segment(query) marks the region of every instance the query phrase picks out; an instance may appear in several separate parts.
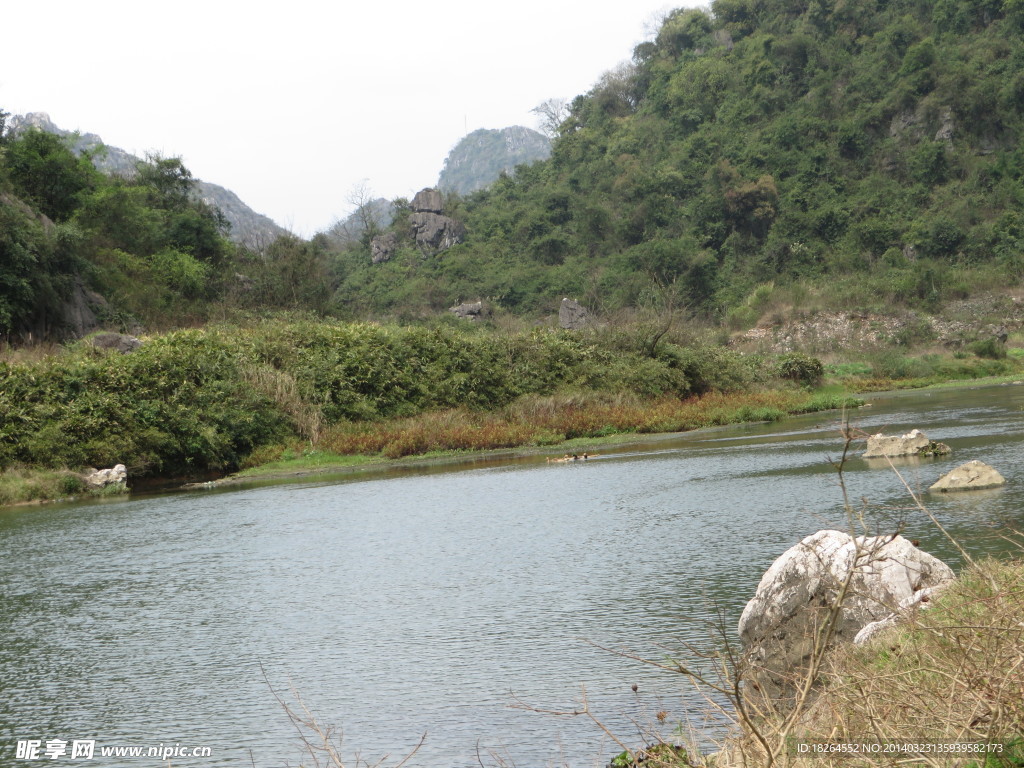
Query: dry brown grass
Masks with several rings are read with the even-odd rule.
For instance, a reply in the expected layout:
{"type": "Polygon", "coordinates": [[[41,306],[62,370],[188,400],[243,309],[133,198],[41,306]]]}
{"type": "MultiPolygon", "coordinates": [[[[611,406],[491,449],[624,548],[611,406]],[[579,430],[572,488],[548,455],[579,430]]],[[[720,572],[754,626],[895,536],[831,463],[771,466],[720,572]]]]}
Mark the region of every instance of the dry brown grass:
{"type": "Polygon", "coordinates": [[[634,432],[639,433],[674,432],[744,421],[772,421],[789,413],[802,412],[808,401],[807,395],[793,390],[761,393],[725,394],[714,393],[682,400],[670,397],[648,401],[629,394],[592,393],[572,395],[528,396],[497,413],[484,413],[462,409],[426,413],[414,417],[376,422],[350,422],[329,426],[320,432],[316,448],[339,454],[383,455],[389,458],[452,450],[486,450],[531,445],[554,445],[565,440],[634,432]]]}
{"type": "Polygon", "coordinates": [[[61,354],[64,349],[61,345],[50,342],[29,344],[24,346],[13,346],[6,342],[0,342],[0,363],[15,364],[31,364],[38,363],[61,354]]]}
{"type": "Polygon", "coordinates": [[[241,368],[242,377],[248,384],[274,401],[289,418],[297,433],[310,442],[315,443],[319,440],[323,426],[323,416],[321,407],[317,404],[308,401],[301,396],[297,382],[291,374],[268,365],[249,365],[241,368]]]}
{"type": "MultiPolygon", "coordinates": [[[[1002,562],[990,560],[974,564],[928,609],[864,646],[844,646],[831,653],[820,682],[821,692],[804,717],[801,739],[840,742],[897,742],[1005,745],[1024,736],[1024,560],[1002,562]]],[[[963,754],[920,754],[919,763],[935,765],[965,764],[963,754]]],[[[892,755],[864,759],[863,765],[886,765],[895,762],[892,755]]],[[[825,765],[819,758],[813,765],[825,765]]]]}

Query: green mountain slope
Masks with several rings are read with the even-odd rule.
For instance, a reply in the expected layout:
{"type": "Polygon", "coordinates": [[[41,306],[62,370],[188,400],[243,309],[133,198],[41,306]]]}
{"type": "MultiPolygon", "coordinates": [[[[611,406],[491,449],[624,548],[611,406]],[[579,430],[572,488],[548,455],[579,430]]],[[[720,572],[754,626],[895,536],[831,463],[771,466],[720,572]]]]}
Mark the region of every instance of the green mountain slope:
{"type": "MultiPolygon", "coordinates": [[[[34,129],[59,136],[67,140],[74,153],[80,156],[87,155],[97,169],[108,175],[132,177],[142,159],[118,147],[104,144],[100,137],[93,133],[79,134],[62,129],[55,124],[46,113],[36,112],[23,115],[13,115],[7,119],[7,128],[11,139],[34,129]]],[[[234,192],[219,185],[196,179],[194,183],[194,195],[198,200],[221,211],[229,225],[228,236],[234,242],[252,247],[261,247],[286,234],[287,230],[273,222],[270,218],[251,209],[234,192]]]]}
{"type": "Polygon", "coordinates": [[[553,145],[552,156],[448,207],[467,227],[465,243],[427,261],[416,254],[373,267],[362,256],[345,261],[338,299],[380,309],[406,304],[437,306],[478,295],[516,312],[550,308],[565,294],[607,309],[640,304],[668,291],[693,308],[718,317],[749,308],[755,292],[788,290],[796,303],[809,290],[848,306],[888,306],[897,303],[930,307],[980,288],[1017,284],[1024,273],[1022,110],[1024,106],[1024,1],[1009,0],[715,0],[710,11],[682,10],[671,13],[654,39],[637,46],[631,62],[606,74],[589,93],[577,98],[553,145]]]}

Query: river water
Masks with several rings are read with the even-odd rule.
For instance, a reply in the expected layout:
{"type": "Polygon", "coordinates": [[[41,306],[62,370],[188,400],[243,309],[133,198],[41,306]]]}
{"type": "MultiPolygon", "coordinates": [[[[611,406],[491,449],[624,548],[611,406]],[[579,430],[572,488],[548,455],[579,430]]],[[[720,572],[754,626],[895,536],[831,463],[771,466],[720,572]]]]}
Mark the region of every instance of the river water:
{"type": "MultiPolygon", "coordinates": [[[[99,758],[101,746],[210,747],[211,757],[172,759],[174,766],[276,766],[312,764],[276,695],[295,707],[294,690],[318,718],[342,731],[345,765],[390,755],[389,766],[427,736],[409,766],[601,766],[620,749],[587,716],[555,716],[530,709],[577,710],[585,690],[592,713],[622,740],[636,746],[649,724],[666,734],[709,709],[682,678],[606,649],[662,661],[682,654],[681,643],[712,644],[717,615],[732,640],[739,614],[774,557],[821,527],[849,528],[833,460],[842,454],[839,413],[826,413],[755,425],[690,433],[607,449],[586,463],[548,464],[543,457],[478,459],[441,466],[409,466],[292,483],[0,511],[0,765],[28,765],[14,758],[18,740],[96,740],[94,765],[167,765],[158,759],[99,758]]],[[[979,457],[998,468],[1011,484],[1000,491],[923,498],[937,518],[973,553],[1006,553],[1005,527],[1024,525],[1024,472],[1021,468],[1023,385],[878,396],[850,417],[855,427],[896,434],[917,427],[954,448],[953,456],[901,465],[909,486],[920,490],[961,462],[979,457]]],[[[848,494],[870,528],[888,532],[900,524],[927,549],[959,568],[961,558],[915,505],[893,470],[854,458],[845,465],[848,494]]]]}

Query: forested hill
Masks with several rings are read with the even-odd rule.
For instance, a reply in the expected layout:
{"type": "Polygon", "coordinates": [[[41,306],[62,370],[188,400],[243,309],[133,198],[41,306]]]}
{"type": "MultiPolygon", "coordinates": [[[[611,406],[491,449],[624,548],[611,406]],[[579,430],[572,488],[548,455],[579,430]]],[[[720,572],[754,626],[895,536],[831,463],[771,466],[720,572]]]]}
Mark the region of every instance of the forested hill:
{"type": "MultiPolygon", "coordinates": [[[[7,120],[7,131],[12,139],[32,130],[37,130],[63,137],[76,155],[88,157],[98,170],[110,175],[126,177],[134,176],[137,166],[144,161],[118,147],[105,144],[98,135],[90,133],[81,134],[62,129],[52,122],[48,114],[37,112],[24,115],[12,115],[7,120]]],[[[234,192],[219,185],[196,179],[194,183],[193,195],[199,200],[221,211],[230,226],[227,233],[234,242],[248,245],[267,244],[288,232],[268,217],[253,210],[240,199],[234,192]]]]}
{"type": "Polygon", "coordinates": [[[525,168],[468,198],[449,201],[447,213],[466,223],[465,242],[432,259],[406,248],[405,257],[372,267],[360,253],[347,264],[338,295],[380,309],[399,302],[432,305],[478,296],[517,312],[553,307],[562,295],[575,295],[604,310],[641,303],[657,292],[676,291],[678,301],[715,316],[745,311],[754,292],[789,290],[796,303],[808,292],[850,305],[932,305],[982,288],[1019,283],[1024,268],[1022,113],[1024,106],[1024,0],[715,0],[709,10],[674,10],[653,39],[637,46],[630,61],[604,75],[590,92],[574,100],[548,160],[525,168]]]}
{"type": "Polygon", "coordinates": [[[1024,270],[1024,44],[1024,0],[715,0],[709,10],[673,10],[653,38],[636,46],[629,61],[602,76],[589,92],[574,99],[554,137],[550,159],[524,165],[471,195],[430,195],[427,208],[406,199],[392,200],[385,218],[360,205],[364,225],[348,239],[325,233],[306,242],[289,235],[253,248],[229,241],[222,201],[196,196],[196,182],[178,158],[137,163],[132,177],[102,175],[67,139],[36,130],[13,135],[0,108],[0,342],[77,335],[95,326],[154,329],[199,323],[234,307],[245,311],[306,310],[349,318],[426,317],[468,300],[520,315],[546,315],[567,295],[601,314],[627,308],[700,314],[739,330],[767,316],[823,308],[889,311],[901,305],[929,312],[988,289],[1019,291],[1024,270]]]}

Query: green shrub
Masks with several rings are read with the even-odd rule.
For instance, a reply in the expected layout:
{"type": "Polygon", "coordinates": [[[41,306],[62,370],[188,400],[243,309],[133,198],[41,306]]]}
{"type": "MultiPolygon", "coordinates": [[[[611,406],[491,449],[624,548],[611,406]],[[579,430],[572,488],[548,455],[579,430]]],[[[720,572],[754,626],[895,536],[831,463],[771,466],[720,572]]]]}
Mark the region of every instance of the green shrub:
{"type": "Polygon", "coordinates": [[[797,382],[810,386],[820,383],[824,373],[824,367],[821,361],[817,358],[798,353],[790,353],[780,357],[776,366],[777,374],[780,378],[797,382]]]}
{"type": "Polygon", "coordinates": [[[969,350],[974,353],[977,357],[995,360],[1005,359],[1007,355],[1006,345],[995,338],[991,338],[976,341],[968,345],[969,350]]]}

